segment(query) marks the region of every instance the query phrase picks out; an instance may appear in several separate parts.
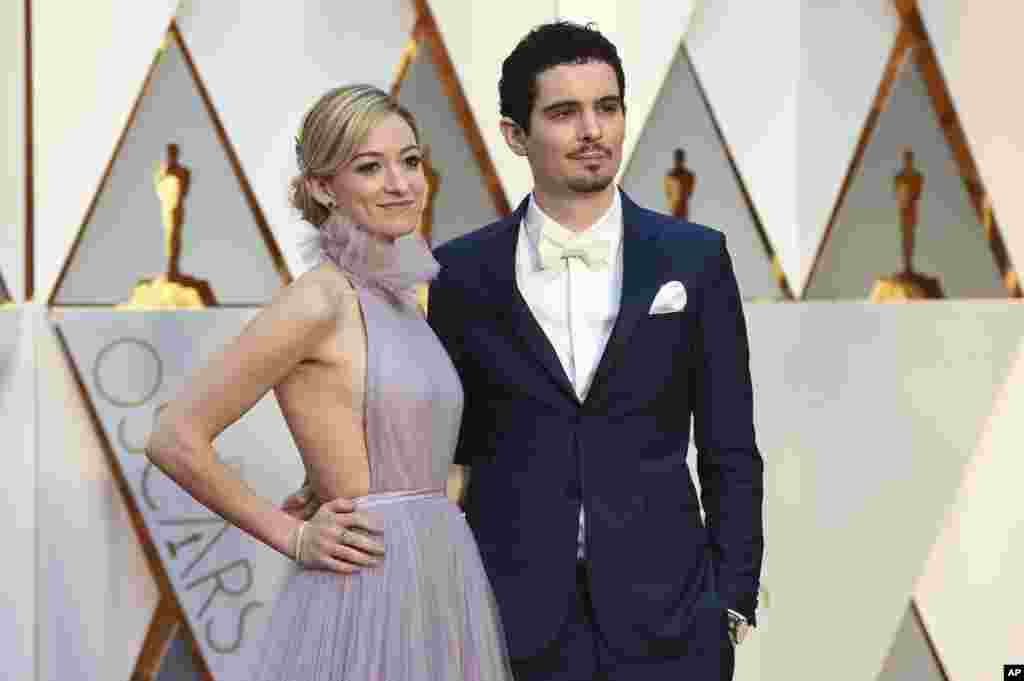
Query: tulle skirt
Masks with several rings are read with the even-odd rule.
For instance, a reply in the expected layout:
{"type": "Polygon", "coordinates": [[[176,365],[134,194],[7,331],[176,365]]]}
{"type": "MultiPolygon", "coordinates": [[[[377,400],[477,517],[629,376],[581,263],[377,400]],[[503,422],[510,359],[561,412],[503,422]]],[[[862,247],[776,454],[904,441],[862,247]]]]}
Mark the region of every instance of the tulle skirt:
{"type": "Polygon", "coordinates": [[[266,681],[497,681],[512,680],[505,641],[496,604],[470,529],[458,507],[440,493],[382,493],[359,498],[356,505],[381,521],[386,554],[380,565],[352,575],[298,568],[288,579],[275,604],[264,645],[264,657],[257,678],[266,681]]]}

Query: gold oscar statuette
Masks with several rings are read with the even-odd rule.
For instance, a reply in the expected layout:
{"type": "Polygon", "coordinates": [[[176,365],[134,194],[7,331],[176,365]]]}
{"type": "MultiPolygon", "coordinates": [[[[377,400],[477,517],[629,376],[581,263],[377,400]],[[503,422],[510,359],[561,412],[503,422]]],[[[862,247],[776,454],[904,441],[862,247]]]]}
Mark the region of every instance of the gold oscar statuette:
{"type": "Polygon", "coordinates": [[[918,223],[918,207],[924,184],[924,176],[914,168],[914,155],[912,150],[906,148],[903,153],[903,167],[893,180],[893,190],[900,214],[903,269],[899,272],[877,279],[870,295],[870,302],[894,302],[927,299],[939,299],[945,297],[938,278],[914,271],[912,261],[915,243],[915,233],[918,223]]]}
{"type": "Polygon", "coordinates": [[[670,212],[675,217],[686,220],[689,216],[689,203],[696,184],[696,177],[685,165],[685,151],[678,147],[674,152],[674,165],[666,174],[664,178],[664,191],[667,198],[670,212]]]}
{"type": "Polygon", "coordinates": [[[168,143],[166,160],[154,164],[153,185],[160,202],[166,264],[163,273],[152,278],[142,279],[137,283],[128,302],[117,305],[118,309],[200,309],[214,304],[212,290],[207,282],[183,274],[179,271],[178,264],[182,242],[182,228],[184,221],[184,199],[189,189],[190,171],[178,162],[178,145],[168,143]]]}

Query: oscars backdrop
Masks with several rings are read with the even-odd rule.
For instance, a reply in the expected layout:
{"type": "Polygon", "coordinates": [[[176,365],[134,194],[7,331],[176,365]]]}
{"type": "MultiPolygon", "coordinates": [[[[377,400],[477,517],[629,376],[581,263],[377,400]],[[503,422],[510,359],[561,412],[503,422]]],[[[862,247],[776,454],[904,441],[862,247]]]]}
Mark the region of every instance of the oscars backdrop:
{"type": "MultiPolygon", "coordinates": [[[[102,434],[130,494],[129,504],[144,518],[143,540],[151,543],[159,562],[154,566],[170,584],[174,594],[161,594],[176,599],[213,679],[250,679],[252,664],[259,662],[261,636],[282,577],[291,569],[289,560],[227,523],[196,502],[148,461],[142,449],[161,404],[175,395],[208,354],[236,336],[252,311],[219,309],[190,312],[144,312],[88,311],[63,313],[57,325],[102,429],[102,434]]],[[[268,395],[213,443],[222,461],[231,466],[259,495],[281,500],[302,482],[301,462],[273,397],[268,395]]]]}
{"type": "MultiPolygon", "coordinates": [[[[501,61],[532,26],[559,17],[595,22],[619,47],[627,75],[627,133],[620,182],[642,204],[721,229],[728,238],[748,317],[758,434],[766,468],[766,553],[758,628],[737,652],[737,681],[817,678],[941,681],[995,677],[1004,663],[1022,662],[1020,617],[1023,511],[1008,502],[1020,477],[1021,346],[1024,329],[1016,265],[1024,255],[1024,195],[1019,191],[1024,97],[1015,88],[1024,10],[1015,4],[896,0],[873,3],[762,2],[735,0],[648,5],[612,0],[522,0],[505,4],[439,0],[386,0],[375,2],[238,3],[19,0],[0,8],[0,53],[8,72],[7,182],[0,189],[0,425],[5,453],[2,533],[11,556],[1,573],[8,587],[0,611],[0,649],[12,679],[246,680],[288,561],[203,509],[149,465],[140,451],[158,409],[283,286],[308,268],[299,245],[312,234],[287,203],[287,183],[295,173],[294,136],[304,111],[329,87],[358,80],[389,89],[419,116],[428,153],[430,200],[420,230],[437,245],[506,214],[531,189],[530,169],[502,141],[496,95],[501,61]]],[[[277,501],[302,482],[300,460],[271,394],[217,440],[219,454],[262,494],[277,501]]]]}

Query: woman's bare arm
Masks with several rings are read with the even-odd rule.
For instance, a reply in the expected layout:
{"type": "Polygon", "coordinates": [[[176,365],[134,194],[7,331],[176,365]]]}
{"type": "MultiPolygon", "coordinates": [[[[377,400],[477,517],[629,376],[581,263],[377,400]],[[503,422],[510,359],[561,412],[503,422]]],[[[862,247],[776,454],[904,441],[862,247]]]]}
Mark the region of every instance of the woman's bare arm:
{"type": "Polygon", "coordinates": [[[237,338],[217,353],[193,379],[184,392],[163,409],[146,448],[149,459],[201,503],[235,525],[284,554],[292,557],[291,536],[302,522],[254,493],[237,474],[217,459],[212,443],[216,436],[251,408],[301,361],[314,358],[317,350],[334,332],[342,306],[338,303],[340,292],[328,277],[312,272],[285,289],[273,303],[255,317],[237,338]]]}

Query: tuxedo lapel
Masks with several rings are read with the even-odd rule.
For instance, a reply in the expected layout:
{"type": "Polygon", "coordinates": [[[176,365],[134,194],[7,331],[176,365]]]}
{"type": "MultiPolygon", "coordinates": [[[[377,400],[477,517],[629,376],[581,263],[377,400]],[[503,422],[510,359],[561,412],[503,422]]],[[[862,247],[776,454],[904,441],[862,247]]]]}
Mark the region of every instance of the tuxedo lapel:
{"type": "Polygon", "coordinates": [[[491,252],[488,256],[490,266],[486,268],[492,278],[492,292],[495,309],[502,311],[501,315],[555,384],[569,398],[577,402],[577,396],[552,344],[535,318],[521,294],[516,283],[516,254],[519,231],[529,198],[526,198],[501,227],[491,244],[491,252]]]}
{"type": "Polygon", "coordinates": [[[595,373],[587,398],[588,403],[601,398],[611,371],[627,350],[627,343],[636,325],[647,313],[661,279],[660,252],[658,247],[659,227],[644,218],[640,209],[625,193],[621,193],[623,226],[623,269],[622,292],[619,311],[613,329],[595,373]]]}

